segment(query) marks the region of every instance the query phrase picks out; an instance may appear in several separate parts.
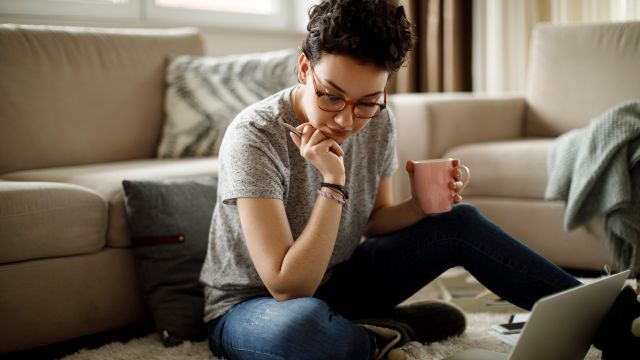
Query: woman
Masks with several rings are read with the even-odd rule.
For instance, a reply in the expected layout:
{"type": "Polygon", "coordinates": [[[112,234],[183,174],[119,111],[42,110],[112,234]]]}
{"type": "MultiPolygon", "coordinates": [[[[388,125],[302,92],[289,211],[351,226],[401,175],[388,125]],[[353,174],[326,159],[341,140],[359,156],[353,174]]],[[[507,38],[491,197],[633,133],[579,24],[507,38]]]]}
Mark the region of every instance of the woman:
{"type": "MultiPolygon", "coordinates": [[[[402,331],[398,322],[357,321],[362,319],[383,318],[392,313],[394,307],[451,267],[463,266],[488,288],[514,304],[529,310],[539,298],[580,284],[577,280],[491,223],[470,205],[456,205],[450,213],[424,214],[414,196],[398,204],[392,203],[390,177],[397,168],[393,114],[386,107],[386,84],[390,75],[399,69],[413,42],[413,31],[402,9],[382,0],[326,0],[310,9],[308,31],[298,62],[298,85],[280,92],[242,111],[228,128],[220,150],[218,201],[214,212],[208,253],[201,275],[206,297],[205,315],[212,354],[230,359],[366,359],[382,357],[394,343],[384,339],[384,329],[402,331]],[[291,124],[301,132],[299,136],[287,130],[281,123],[291,124]]],[[[462,187],[455,172],[450,187],[457,192],[462,187]]],[[[407,163],[407,171],[412,174],[412,162],[407,163]]]]}

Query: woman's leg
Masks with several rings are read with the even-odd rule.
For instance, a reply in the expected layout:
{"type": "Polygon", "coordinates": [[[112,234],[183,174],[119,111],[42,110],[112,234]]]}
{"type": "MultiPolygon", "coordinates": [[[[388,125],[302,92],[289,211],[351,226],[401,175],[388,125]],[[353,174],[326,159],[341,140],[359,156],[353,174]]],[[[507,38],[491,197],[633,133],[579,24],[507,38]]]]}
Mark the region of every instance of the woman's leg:
{"type": "Polygon", "coordinates": [[[316,296],[324,300],[337,312],[349,318],[356,318],[376,316],[400,303],[448,269],[455,266],[462,266],[488,288],[511,303],[528,310],[540,298],[580,284],[576,279],[515,239],[487,219],[474,206],[462,204],[454,206],[451,212],[428,217],[412,226],[392,234],[367,239],[356,251],[350,260],[335,267],[332,278],[320,287],[316,296]]]}
{"type": "Polygon", "coordinates": [[[302,298],[279,302],[270,297],[261,297],[248,300],[235,306],[224,315],[208,324],[209,346],[214,355],[224,357],[229,360],[242,359],[369,359],[375,349],[372,338],[364,328],[332,312],[324,301],[314,298],[302,298]]]}

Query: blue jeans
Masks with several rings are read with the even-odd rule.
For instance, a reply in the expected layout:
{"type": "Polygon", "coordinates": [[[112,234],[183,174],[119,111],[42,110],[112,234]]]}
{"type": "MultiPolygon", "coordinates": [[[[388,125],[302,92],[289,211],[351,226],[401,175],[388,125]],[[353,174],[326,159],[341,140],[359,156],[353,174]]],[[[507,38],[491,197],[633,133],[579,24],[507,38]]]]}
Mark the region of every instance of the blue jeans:
{"type": "Polygon", "coordinates": [[[231,359],[371,359],[374,347],[372,337],[361,327],[354,324],[351,320],[381,316],[423,287],[451,267],[462,266],[485,286],[509,302],[529,311],[535,302],[542,297],[579,285],[576,279],[515,239],[484,217],[471,205],[459,204],[450,212],[428,217],[410,227],[388,235],[370,238],[363,242],[348,261],[336,266],[330,279],[319,288],[314,296],[279,302],[270,297],[253,298],[236,305],[222,316],[208,323],[209,344],[213,354],[231,359]]]}

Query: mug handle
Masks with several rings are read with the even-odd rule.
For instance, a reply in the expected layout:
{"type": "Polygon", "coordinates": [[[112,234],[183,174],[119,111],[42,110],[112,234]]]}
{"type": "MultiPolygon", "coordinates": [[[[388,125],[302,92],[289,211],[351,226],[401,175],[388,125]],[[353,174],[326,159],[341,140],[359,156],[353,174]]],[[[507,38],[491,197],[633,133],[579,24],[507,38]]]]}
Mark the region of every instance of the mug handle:
{"type": "Polygon", "coordinates": [[[466,188],[469,183],[470,179],[470,171],[468,167],[464,165],[459,165],[458,168],[459,169],[461,173],[461,177],[460,181],[464,182],[462,188],[457,192],[460,193],[466,188]]]}

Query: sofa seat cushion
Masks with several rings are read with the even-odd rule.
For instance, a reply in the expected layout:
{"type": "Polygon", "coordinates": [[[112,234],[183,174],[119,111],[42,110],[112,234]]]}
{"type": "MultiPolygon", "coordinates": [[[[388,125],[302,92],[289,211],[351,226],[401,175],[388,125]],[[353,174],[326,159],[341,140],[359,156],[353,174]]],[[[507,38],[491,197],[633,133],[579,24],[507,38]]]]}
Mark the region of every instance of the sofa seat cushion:
{"type": "Polygon", "coordinates": [[[3,175],[2,179],[9,180],[32,181],[47,181],[77,184],[95,191],[109,202],[109,213],[106,245],[113,247],[130,247],[130,236],[127,224],[122,186],[122,180],[143,180],[177,178],[212,175],[217,175],[217,157],[206,157],[204,158],[161,159],[146,159],[89,165],[22,171],[3,175]]]}
{"type": "Polygon", "coordinates": [[[468,144],[452,148],[444,157],[456,158],[471,169],[471,182],[463,192],[463,196],[488,196],[543,199],[547,180],[547,154],[554,139],[532,139],[468,144]]]}
{"type": "Polygon", "coordinates": [[[0,181],[0,243],[0,263],[8,263],[36,259],[85,254],[96,252],[104,248],[108,217],[107,203],[102,197],[92,190],[76,185],[45,182],[24,182],[0,181]]]}

